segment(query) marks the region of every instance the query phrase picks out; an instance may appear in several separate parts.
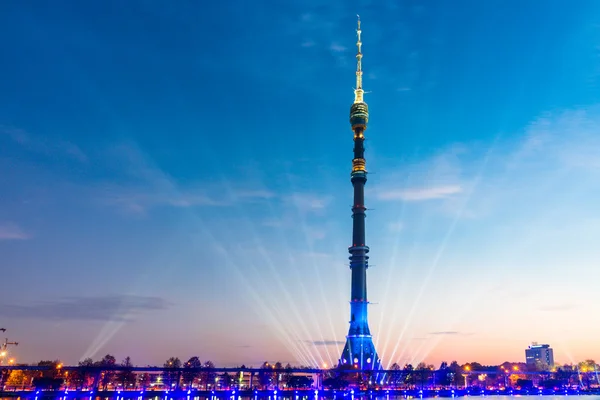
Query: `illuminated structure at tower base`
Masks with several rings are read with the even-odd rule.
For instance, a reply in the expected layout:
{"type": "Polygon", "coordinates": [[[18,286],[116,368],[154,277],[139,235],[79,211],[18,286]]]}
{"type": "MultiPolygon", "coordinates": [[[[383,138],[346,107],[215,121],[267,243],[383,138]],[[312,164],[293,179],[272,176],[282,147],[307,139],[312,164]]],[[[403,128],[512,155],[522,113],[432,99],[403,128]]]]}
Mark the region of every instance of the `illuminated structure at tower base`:
{"type": "Polygon", "coordinates": [[[361,34],[360,18],[358,22],[357,61],[355,99],[350,111],[350,121],[354,135],[354,157],[352,163],[351,181],[354,189],[354,202],[352,208],[353,227],[352,246],[349,247],[351,276],[350,326],[344,348],[339,361],[339,366],[346,366],[362,370],[381,370],[381,361],[375,349],[368,324],[368,309],[366,272],[368,267],[368,256],[369,248],[365,243],[365,222],[364,187],[367,180],[366,161],[364,157],[364,133],[367,127],[368,119],[368,107],[363,98],[364,94],[362,87],[362,69],[361,34]]]}

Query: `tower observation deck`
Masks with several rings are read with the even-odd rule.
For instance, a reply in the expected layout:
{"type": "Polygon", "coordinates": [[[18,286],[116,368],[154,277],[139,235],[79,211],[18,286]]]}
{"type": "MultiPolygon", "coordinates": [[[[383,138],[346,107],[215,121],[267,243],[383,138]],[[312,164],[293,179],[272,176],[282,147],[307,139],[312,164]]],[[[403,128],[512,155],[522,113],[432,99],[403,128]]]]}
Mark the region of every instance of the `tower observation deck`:
{"type": "Polygon", "coordinates": [[[368,267],[368,256],[369,248],[366,244],[365,229],[366,208],[364,204],[364,188],[367,180],[366,161],[364,157],[364,133],[367,127],[368,119],[368,107],[364,100],[364,91],[362,85],[362,49],[360,19],[359,17],[357,32],[357,61],[355,98],[350,110],[350,121],[352,130],[354,134],[354,157],[352,161],[351,181],[354,191],[354,200],[352,208],[353,227],[352,244],[349,248],[350,257],[351,281],[350,316],[350,325],[344,348],[339,361],[339,366],[350,366],[362,370],[381,370],[381,362],[374,346],[368,323],[368,316],[367,283],[366,274],[368,267]]]}

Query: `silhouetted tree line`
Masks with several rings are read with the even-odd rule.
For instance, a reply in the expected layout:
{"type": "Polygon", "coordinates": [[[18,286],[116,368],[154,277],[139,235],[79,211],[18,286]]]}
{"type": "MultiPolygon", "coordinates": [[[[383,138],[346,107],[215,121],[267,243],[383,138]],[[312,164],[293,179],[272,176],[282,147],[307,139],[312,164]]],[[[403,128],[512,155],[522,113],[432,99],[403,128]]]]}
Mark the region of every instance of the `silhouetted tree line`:
{"type": "MultiPolygon", "coordinates": [[[[65,371],[60,361],[43,360],[35,365],[47,368],[43,370],[3,370],[0,376],[0,383],[6,387],[15,389],[26,388],[51,389],[68,388],[74,390],[87,389],[110,390],[135,390],[153,387],[160,389],[195,388],[201,390],[242,388],[256,388],[261,389],[308,388],[315,385],[312,376],[291,371],[301,369],[313,369],[308,367],[293,367],[289,364],[263,362],[257,373],[244,372],[245,366],[240,366],[240,371],[219,373],[212,361],[201,362],[196,355],[184,363],[177,357],[171,357],[164,362],[161,372],[135,372],[131,358],[127,357],[118,364],[115,357],[109,354],[97,361],[87,358],[80,362],[77,369],[65,371]]],[[[358,371],[352,366],[344,366],[323,370],[322,385],[327,388],[343,388],[351,384],[361,387],[371,387],[382,386],[395,388],[500,387],[528,388],[533,386],[551,388],[556,388],[568,385],[577,385],[583,389],[598,383],[599,366],[593,360],[587,360],[577,364],[552,367],[540,364],[534,365],[506,362],[499,365],[485,365],[475,362],[460,365],[457,361],[443,362],[436,368],[430,364],[420,363],[414,367],[411,363],[401,366],[395,362],[386,373],[358,371]]]]}
{"type": "MultiPolygon", "coordinates": [[[[121,363],[117,363],[116,358],[109,354],[94,362],[90,357],[79,362],[77,370],[64,371],[60,361],[40,361],[36,366],[49,367],[43,370],[5,370],[0,377],[0,383],[7,387],[15,389],[31,388],[44,389],[53,389],[68,388],[72,390],[90,389],[107,390],[132,390],[145,389],[152,386],[162,389],[195,388],[204,390],[249,387],[250,383],[249,374],[242,371],[236,374],[216,372],[213,361],[202,362],[196,355],[183,364],[178,357],[171,357],[162,364],[163,371],[158,373],[136,373],[130,357],[126,357],[121,363]]],[[[265,371],[252,375],[252,388],[303,387],[311,387],[312,378],[295,376],[291,373],[292,366],[288,363],[285,367],[279,362],[272,364],[265,362],[261,366],[265,371]],[[280,372],[285,369],[285,373],[280,372]]],[[[247,368],[242,364],[241,369],[247,368]]]]}

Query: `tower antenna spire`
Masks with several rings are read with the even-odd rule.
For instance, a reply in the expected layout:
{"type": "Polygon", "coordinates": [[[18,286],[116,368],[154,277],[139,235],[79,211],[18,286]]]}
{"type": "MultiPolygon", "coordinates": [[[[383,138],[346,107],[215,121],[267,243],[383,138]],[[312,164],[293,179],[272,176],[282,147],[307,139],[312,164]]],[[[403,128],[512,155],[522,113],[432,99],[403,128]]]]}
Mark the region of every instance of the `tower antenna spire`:
{"type": "Polygon", "coordinates": [[[357,53],[356,57],[357,61],[356,78],[356,87],[354,91],[355,95],[354,103],[360,103],[364,102],[363,98],[364,92],[362,85],[362,65],[361,61],[363,56],[361,46],[362,48],[361,35],[361,24],[360,17],[357,13],[357,44],[357,53]]]}

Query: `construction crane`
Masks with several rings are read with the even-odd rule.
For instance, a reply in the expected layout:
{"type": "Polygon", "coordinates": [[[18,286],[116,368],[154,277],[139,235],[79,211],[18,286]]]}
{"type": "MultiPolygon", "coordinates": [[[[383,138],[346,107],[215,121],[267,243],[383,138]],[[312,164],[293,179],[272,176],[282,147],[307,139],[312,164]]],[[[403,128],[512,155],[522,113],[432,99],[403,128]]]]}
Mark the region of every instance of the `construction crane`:
{"type": "Polygon", "coordinates": [[[18,346],[18,342],[10,342],[9,343],[8,338],[6,338],[3,344],[0,345],[0,358],[4,358],[5,357],[7,353],[7,349],[9,345],[11,345],[18,346]]]}
{"type": "Polygon", "coordinates": [[[11,345],[18,346],[19,343],[17,342],[9,342],[7,337],[4,342],[0,347],[1,351],[6,351],[8,346],[11,345]]]}
{"type": "Polygon", "coordinates": [[[2,365],[5,357],[6,357],[7,353],[7,349],[9,345],[12,345],[17,346],[18,344],[18,342],[10,342],[9,343],[8,338],[6,338],[3,344],[0,345],[0,365],[2,365]]]}

